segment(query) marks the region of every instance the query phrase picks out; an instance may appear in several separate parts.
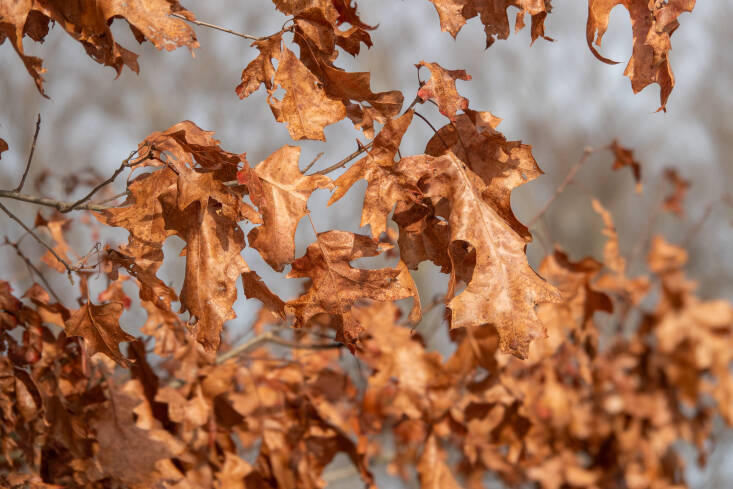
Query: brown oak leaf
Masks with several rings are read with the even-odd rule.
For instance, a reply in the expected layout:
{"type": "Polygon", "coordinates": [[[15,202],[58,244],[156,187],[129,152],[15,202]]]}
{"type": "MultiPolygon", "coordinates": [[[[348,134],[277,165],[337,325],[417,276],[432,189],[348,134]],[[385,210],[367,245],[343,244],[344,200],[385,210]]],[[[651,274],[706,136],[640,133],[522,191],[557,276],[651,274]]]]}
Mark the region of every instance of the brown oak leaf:
{"type": "Polygon", "coordinates": [[[669,61],[669,52],[671,48],[671,36],[679,26],[678,17],[685,12],[691,12],[695,4],[695,0],[679,0],[667,2],[660,2],[641,0],[589,0],[586,35],[589,48],[598,59],[609,64],[618,63],[602,56],[593,45],[599,46],[607,29],[611,10],[618,5],[622,5],[628,10],[631,21],[633,34],[633,46],[632,55],[623,74],[630,78],[633,91],[637,93],[652,83],[657,83],[660,87],[660,110],[666,110],[665,105],[674,86],[674,77],[669,61]]]}
{"type": "Polygon", "coordinates": [[[288,278],[309,277],[312,282],[306,293],[286,303],[286,310],[295,315],[297,327],[304,327],[316,314],[327,313],[336,319],[337,340],[353,345],[363,329],[354,319],[351,313],[351,308],[354,303],[361,300],[386,301],[394,301],[411,297],[414,299],[411,317],[415,322],[419,320],[420,305],[416,287],[406,267],[401,263],[395,268],[385,268],[372,270],[351,267],[350,262],[356,259],[378,255],[386,247],[366,236],[343,231],[334,230],[318,234],[316,242],[308,247],[305,255],[293,262],[288,278]]]}
{"type": "Polygon", "coordinates": [[[452,328],[475,327],[490,323],[499,330],[502,350],[526,359],[530,341],[544,335],[544,327],[536,316],[535,306],[540,303],[560,301],[560,296],[556,289],[536,274],[529,265],[525,252],[526,241],[497,210],[488,195],[492,192],[480,175],[473,171],[450,151],[439,157],[424,155],[403,158],[398,165],[407,183],[421,190],[448,223],[450,235],[449,255],[454,268],[473,255],[473,272],[467,274],[469,280],[465,289],[453,298],[457,273],[452,269],[452,279],[448,294],[452,328]]]}
{"type": "Polygon", "coordinates": [[[641,174],[641,167],[638,161],[633,157],[633,151],[618,144],[619,143],[615,140],[610,144],[609,149],[613,152],[615,159],[612,169],[617,170],[624,167],[628,167],[631,169],[636,185],[636,190],[638,194],[642,191],[641,174]]]}
{"type": "Polygon", "coordinates": [[[461,110],[465,111],[468,107],[468,100],[458,94],[455,84],[456,80],[471,80],[471,76],[467,74],[465,70],[447,70],[441,67],[436,63],[428,63],[422,61],[416,65],[419,68],[423,66],[427,67],[430,71],[431,75],[430,79],[422,85],[417,94],[424,102],[430,99],[434,100],[437,104],[440,112],[452,121],[455,121],[456,115],[456,111],[461,110]]]}
{"type": "Polygon", "coordinates": [[[665,199],[662,205],[663,209],[674,214],[679,217],[684,216],[684,201],[688,189],[691,185],[689,181],[680,176],[676,169],[669,168],[665,170],[664,175],[665,179],[673,186],[672,191],[665,199]]]}
{"type": "Polygon", "coordinates": [[[146,307],[157,322],[148,324],[175,325],[177,321],[166,312],[177,295],[155,276],[163,260],[162,244],[168,236],[177,234],[186,241],[186,274],[180,296],[182,311],[189,311],[196,322],[193,328],[198,340],[209,350],[218,348],[220,331],[224,321],[234,317],[231,307],[236,297],[236,282],[241,274],[250,271],[240,254],[244,246],[244,235],[237,223],[245,219],[255,223],[262,222],[257,212],[243,201],[245,188],[228,186],[224,182],[235,180],[239,164],[247,164],[245,156],[227,152],[221,149],[212,132],[204,131],[189,121],[184,121],[165,131],[153,133],[140,144],[141,162],[150,166],[162,166],[158,170],[138,176],[130,185],[128,200],[120,207],[107,210],[100,218],[109,224],[126,228],[130,231],[129,243],[111,258],[113,262],[123,266],[141,282],[140,299],[152,302],[159,311],[146,307]]]}
{"type": "Polygon", "coordinates": [[[172,50],[186,45],[192,51],[199,46],[192,28],[184,21],[169,15],[175,13],[194,20],[193,14],[181,6],[177,0],[134,0],[122,2],[114,0],[100,0],[95,2],[93,8],[85,3],[52,0],[40,2],[29,1],[0,1],[0,44],[8,38],[33,78],[39,91],[45,96],[42,75],[45,71],[40,58],[25,55],[22,38],[26,36],[41,43],[49,31],[49,24],[58,24],[72,37],[82,44],[88,55],[97,62],[114,68],[119,76],[124,65],[138,73],[137,55],[117,43],[111,29],[112,22],[116,19],[123,19],[127,22],[134,37],[140,43],[148,40],[158,49],[172,50]]]}
{"type": "Polygon", "coordinates": [[[246,166],[238,172],[238,181],[247,186],[251,200],[257,207],[262,217],[263,224],[253,229],[248,236],[249,245],[258,250],[267,263],[277,271],[282,271],[284,266],[294,260],[295,248],[294,235],[299,222],[307,212],[307,200],[315,189],[331,186],[331,180],[323,175],[305,175],[299,170],[298,163],[301,148],[293,146],[284,146],[253,168],[246,166]]]}
{"type": "Polygon", "coordinates": [[[273,82],[273,88],[269,89],[268,102],[277,121],[287,123],[290,135],[294,140],[307,139],[325,140],[323,129],[328,125],[333,124],[346,117],[346,110],[344,104],[340,101],[329,98],[315,76],[295,56],[289,49],[285,48],[281,54],[273,82]],[[280,101],[274,95],[276,85],[285,90],[283,97],[280,101]]]}
{"type": "Polygon", "coordinates": [[[116,302],[111,302],[98,305],[88,302],[72,313],[70,318],[65,323],[66,336],[80,336],[85,339],[91,354],[102,353],[124,366],[128,366],[128,361],[119,350],[119,343],[133,341],[135,338],[122,330],[119,324],[119,320],[123,310],[123,304],[116,302]]]}
{"type": "Polygon", "coordinates": [[[516,15],[515,24],[515,32],[525,27],[525,13],[531,16],[531,39],[532,43],[539,37],[552,41],[544,32],[544,20],[552,9],[550,0],[429,0],[434,6],[438,13],[442,30],[448,32],[455,38],[468,19],[479,16],[484,28],[486,36],[486,48],[490,46],[498,39],[507,39],[510,33],[510,25],[508,11],[509,7],[515,7],[519,9],[516,15]]]}
{"type": "Polygon", "coordinates": [[[370,225],[371,234],[376,240],[386,229],[387,218],[397,202],[411,199],[411,193],[402,187],[398,180],[398,175],[394,172],[395,160],[402,137],[412,121],[413,111],[409,111],[397,119],[390,119],[377,136],[371,149],[367,152],[367,156],[356,162],[334,182],[336,189],[328,203],[330,205],[341,199],[346,193],[358,180],[363,179],[367,181],[367,189],[365,195],[360,226],[370,225]]]}
{"type": "Polygon", "coordinates": [[[259,40],[253,42],[252,46],[256,47],[260,52],[258,56],[246,66],[241,75],[242,82],[236,88],[236,92],[242,100],[258,89],[262,83],[268,90],[272,88],[272,80],[275,75],[275,69],[271,59],[280,59],[282,38],[282,32],[278,34],[259,40]]]}

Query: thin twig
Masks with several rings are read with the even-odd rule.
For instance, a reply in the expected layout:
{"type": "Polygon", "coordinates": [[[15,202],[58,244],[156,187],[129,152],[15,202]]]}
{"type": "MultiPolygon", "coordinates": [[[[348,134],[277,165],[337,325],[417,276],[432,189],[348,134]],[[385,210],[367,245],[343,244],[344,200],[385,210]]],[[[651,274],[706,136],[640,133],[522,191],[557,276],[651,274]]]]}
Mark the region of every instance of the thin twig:
{"type": "Polygon", "coordinates": [[[66,268],[67,272],[71,277],[70,273],[76,269],[70,265],[58,255],[56,251],[29,228],[16,216],[0,202],[0,209],[13,220],[15,221],[29,234],[39,243],[43,246],[66,268]]]}
{"type": "Polygon", "coordinates": [[[141,163],[149,158],[152,152],[150,150],[144,157],[140,159],[132,165],[130,163],[131,158],[136,154],[138,150],[134,150],[130,154],[122,163],[118,169],[107,179],[96,186],[86,195],[75,202],[67,208],[61,209],[60,212],[65,213],[69,212],[75,209],[80,205],[86,202],[99,190],[105,186],[113,182],[119,174],[127,168],[141,163]]]}
{"type": "Polygon", "coordinates": [[[40,113],[37,116],[36,126],[26,166],[20,182],[15,189],[16,192],[20,192],[22,189],[26,180],[32,161],[33,155],[35,150],[36,144],[40,129],[41,120],[40,113]]]}
{"type": "Polygon", "coordinates": [[[653,199],[654,206],[643,227],[643,231],[637,239],[632,248],[629,254],[629,262],[634,263],[638,259],[642,252],[646,249],[651,237],[657,218],[662,214],[662,185],[658,185],[655,198],[653,199]]]}
{"type": "Polygon", "coordinates": [[[102,204],[119,197],[125,194],[119,194],[111,199],[106,200],[101,203],[91,203],[87,202],[95,193],[105,186],[111,183],[123,170],[137,165],[149,158],[150,158],[151,152],[131,165],[130,161],[137,151],[135,150],[125,159],[113,175],[95,187],[83,197],[74,202],[63,201],[44,197],[38,197],[26,194],[23,194],[16,190],[0,190],[0,198],[7,198],[32,203],[57,209],[60,213],[67,213],[76,210],[104,211],[110,207],[102,204]]]}
{"type": "Polygon", "coordinates": [[[699,232],[702,227],[711,215],[717,201],[712,201],[707,204],[704,211],[703,215],[696,221],[687,234],[683,240],[680,245],[683,248],[687,249],[694,238],[699,232]]]}
{"type": "MultiPolygon", "coordinates": [[[[42,197],[38,197],[7,190],[0,190],[0,198],[7,198],[55,208],[60,211],[70,208],[75,203],[42,197]]],[[[96,204],[84,203],[75,206],[73,210],[82,210],[103,211],[109,207],[96,204]]]]}
{"type": "Polygon", "coordinates": [[[450,148],[450,147],[445,140],[444,140],[442,136],[429,120],[426,118],[421,114],[416,111],[415,110],[414,114],[424,121],[434,132],[439,138],[447,150],[451,149],[450,148]]]}
{"type": "Polygon", "coordinates": [[[315,350],[341,348],[345,345],[339,342],[325,343],[299,343],[285,339],[271,332],[265,332],[248,340],[231,350],[216,357],[215,364],[221,364],[230,359],[255,348],[264,343],[273,343],[295,349],[302,349],[315,350]]]}
{"type": "Polygon", "coordinates": [[[101,206],[108,203],[113,201],[121,197],[128,195],[128,191],[126,190],[122,192],[121,192],[114,196],[108,198],[101,201],[95,202],[94,204],[101,206]]]}
{"type": "Polygon", "coordinates": [[[588,158],[596,149],[592,147],[585,147],[583,154],[577,163],[572,167],[563,181],[552,196],[542,208],[529,222],[527,226],[528,228],[532,228],[539,218],[543,216],[558,197],[565,189],[568,185],[572,183],[578,172],[586,162],[588,158]]]}
{"type": "Polygon", "coordinates": [[[53,296],[57,303],[61,303],[59,296],[55,293],[53,289],[50,285],[45,276],[22,252],[19,247],[17,243],[10,242],[6,237],[5,244],[10,246],[14,248],[19,257],[24,261],[26,265],[32,272],[36,274],[43,283],[50,294],[53,296]]]}
{"type": "Polygon", "coordinates": [[[303,171],[302,169],[302,173],[305,173],[312,168],[312,167],[324,154],[324,152],[320,152],[306,167],[303,171]]]}
{"type": "MultiPolygon", "coordinates": [[[[369,143],[365,145],[360,145],[359,149],[340,161],[322,170],[317,171],[313,174],[319,174],[324,175],[329,173],[343,166],[364,152],[371,148],[374,144],[374,140],[369,143]]],[[[415,105],[421,101],[421,100],[417,95],[411,103],[405,110],[402,115],[410,111],[415,105]]]]}
{"type": "Polygon", "coordinates": [[[374,145],[374,140],[365,145],[360,144],[358,149],[343,159],[336,163],[322,170],[315,172],[315,174],[319,174],[324,175],[329,173],[340,168],[361,154],[369,149],[374,145]]]}
{"type": "Polygon", "coordinates": [[[180,14],[176,13],[169,14],[172,16],[197,25],[206,27],[214,29],[234,35],[244,38],[256,41],[262,39],[255,36],[242,33],[226,28],[209,23],[197,20],[192,20],[180,14]]]}

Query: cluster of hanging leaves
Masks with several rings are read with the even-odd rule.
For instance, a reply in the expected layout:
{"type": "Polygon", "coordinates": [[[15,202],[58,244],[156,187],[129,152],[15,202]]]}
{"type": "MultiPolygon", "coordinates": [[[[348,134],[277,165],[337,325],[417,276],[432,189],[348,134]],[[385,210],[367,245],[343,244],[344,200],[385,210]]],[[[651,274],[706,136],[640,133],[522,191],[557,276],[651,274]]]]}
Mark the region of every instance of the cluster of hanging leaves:
{"type": "Polygon", "coordinates": [[[100,0],[92,2],[70,2],[63,0],[1,0],[0,5],[0,44],[8,39],[32,77],[39,91],[45,95],[42,74],[46,71],[40,58],[26,54],[22,38],[27,37],[42,44],[52,25],[58,24],[72,37],[81,43],[88,55],[99,63],[114,68],[118,76],[125,66],[137,73],[139,69],[136,54],[117,43],[110,28],[113,21],[120,18],[127,22],[133,35],[138,42],[150,41],[159,49],[171,50],[185,45],[192,50],[199,46],[193,31],[183,20],[172,18],[169,14],[176,14],[193,21],[194,16],[180,5],[178,0],[130,0],[123,2],[112,0],[100,0]]]}
{"type": "MultiPolygon", "coordinates": [[[[732,424],[733,305],[699,299],[684,272],[687,252],[657,236],[649,244],[646,275],[629,276],[611,214],[593,199],[607,238],[602,259],[587,257],[575,261],[558,247],[534,271],[524,253],[533,236],[511,209],[511,191],[543,174],[529,145],[503,137],[494,114],[471,109],[455,83],[471,79],[467,73],[420,60],[430,74],[406,109],[400,91],[372,92],[368,73],[348,72],[334,65],[340,49],[352,55],[371,45],[372,26],[362,22],[350,0],[274,1],[277,8],[292,19],[280,32],[253,42],[259,53],[245,68],[237,92],[243,99],[264,85],[275,119],[286,124],[292,138],[325,140],[324,128],[347,117],[372,142],[359,148],[340,177],[300,170],[300,147],[285,145],[257,164],[221,148],[214,135],[188,120],[145,137],[131,161],[125,201],[94,212],[98,225],[125,229],[128,242],[106,246],[94,270],[74,269],[78,284],[77,305],[63,304],[48,287],[35,283],[22,294],[0,279],[0,483],[10,487],[322,488],[334,477],[329,466],[340,454],[367,488],[376,487],[373,467],[386,464],[390,473],[429,488],[482,488],[488,474],[513,487],[529,483],[541,488],[684,488],[680,439],[694,444],[704,460],[716,417],[732,424]],[[295,231],[302,219],[310,219],[309,196],[321,188],[331,192],[330,206],[363,179],[366,183],[359,233],[313,229],[312,243],[296,258],[295,231]],[[446,356],[428,349],[418,327],[424,309],[410,272],[428,261],[449,277],[441,304],[454,351],[446,356]],[[400,142],[416,118],[417,104],[433,104],[445,120],[418,155],[401,155],[400,142]],[[233,320],[239,282],[246,297],[262,302],[251,339],[237,346],[226,339],[226,322],[233,320]],[[294,298],[280,298],[242,258],[247,247],[257,251],[272,271],[306,281],[294,298]],[[157,275],[165,261],[164,242],[173,235],[183,240],[184,281],[178,290],[157,275]],[[137,301],[147,314],[139,339],[126,332],[122,314],[137,301]],[[394,265],[367,269],[359,259],[379,256],[394,265]],[[106,280],[106,288],[95,297],[89,290],[92,276],[106,280]],[[286,34],[298,47],[298,55],[286,45],[286,34]],[[254,226],[245,237],[241,225],[254,226]],[[124,290],[137,289],[138,300],[124,290]]],[[[42,41],[51,20],[60,23],[99,63],[137,69],[133,54],[115,43],[108,28],[114,17],[126,18],[139,42],[148,39],[158,47],[197,46],[192,31],[170,12],[194,19],[174,1],[98,2],[95,7],[32,1],[0,3],[0,41],[8,37],[41,89],[40,60],[23,54],[22,36],[42,41]]],[[[600,43],[611,7],[621,3],[630,11],[636,45],[627,71],[635,91],[654,81],[662,85],[662,106],[674,82],[666,56],[677,16],[695,2],[589,1],[588,40],[600,43]]],[[[532,38],[543,37],[550,1],[433,0],[443,28],[455,36],[468,18],[479,16],[486,29],[488,45],[509,35],[508,6],[518,7],[516,30],[530,14],[532,38]]],[[[52,248],[39,261],[46,271],[69,272],[59,260],[80,260],[65,240],[72,220],[67,215],[39,213],[34,228],[52,239],[52,248]]],[[[662,209],[680,215],[687,182],[671,170],[667,175],[674,188],[662,209]]],[[[640,192],[640,166],[632,152],[613,141],[614,169],[630,167],[640,192]]]]}

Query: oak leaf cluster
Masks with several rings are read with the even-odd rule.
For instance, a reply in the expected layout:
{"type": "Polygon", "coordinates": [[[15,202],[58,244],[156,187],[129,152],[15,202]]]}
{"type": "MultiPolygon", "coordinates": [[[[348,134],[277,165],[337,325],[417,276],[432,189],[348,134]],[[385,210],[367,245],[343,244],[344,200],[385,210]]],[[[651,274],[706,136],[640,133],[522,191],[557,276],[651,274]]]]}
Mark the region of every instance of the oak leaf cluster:
{"type": "MultiPolygon", "coordinates": [[[[8,487],[321,489],[336,477],[333,463],[349,461],[349,476],[374,489],[376,466],[424,488],[482,488],[490,475],[510,487],[567,488],[685,488],[680,439],[695,445],[704,460],[717,418],[733,424],[733,306],[723,300],[702,301],[684,271],[688,252],[657,234],[648,243],[645,273],[631,275],[611,213],[594,197],[590,202],[603,224],[603,257],[572,258],[557,245],[535,270],[525,254],[533,233],[511,210],[512,190],[543,175],[529,144],[508,140],[498,129],[501,119],[487,111],[474,110],[459,90],[470,74],[421,60],[417,65],[420,81],[408,106],[401,91],[372,92],[369,73],[346,71],[336,65],[340,51],[353,56],[372,45],[373,26],[362,21],[352,0],[274,0],[275,7],[289,18],[280,31],[251,43],[258,54],[244,67],[236,93],[244,99],[264,86],[274,119],[285,124],[292,140],[325,140],[324,128],[347,118],[366,139],[353,154],[324,170],[301,169],[301,147],[286,144],[257,164],[222,148],[213,133],[188,120],[146,136],[114,176],[72,204],[29,196],[16,189],[0,196],[50,207],[26,231],[47,246],[37,265],[27,260],[38,279],[25,291],[0,278],[0,483],[8,487]],[[345,197],[360,180],[366,181],[359,232],[316,228],[309,199],[315,190],[331,192],[330,205],[345,197]],[[80,222],[94,233],[103,226],[127,231],[126,242],[101,244],[93,254],[79,256],[68,242],[70,227],[80,222]],[[444,327],[453,348],[442,354],[429,348],[420,326],[424,311],[444,307],[444,327]],[[231,342],[239,282],[245,298],[262,302],[247,340],[231,342]],[[418,154],[401,154],[401,143],[409,129],[425,120],[418,106],[443,120],[418,154]],[[444,294],[430,303],[423,296],[411,273],[429,262],[448,277],[444,294]],[[165,241],[174,235],[182,241],[183,282],[179,288],[161,278],[165,241]],[[91,196],[123,171],[129,171],[124,198],[99,203],[91,196]],[[67,274],[77,303],[63,303],[48,285],[43,273],[67,274]],[[263,278],[279,275],[304,281],[295,297],[280,297],[263,278]],[[298,257],[295,231],[304,220],[310,222],[311,241],[298,257]],[[123,312],[135,306],[147,313],[136,337],[123,312]],[[257,251],[271,271],[256,270],[243,259],[246,248],[257,251]],[[90,291],[92,278],[106,285],[96,296],[90,291]],[[73,212],[91,213],[95,221],[77,219],[73,212]]],[[[197,19],[174,0],[73,2],[0,0],[0,43],[8,38],[43,94],[41,59],[24,54],[23,36],[41,42],[54,22],[82,44],[95,62],[138,70],[136,55],[116,43],[108,26],[116,19],[126,19],[137,41],[149,40],[158,48],[199,47],[189,22],[197,19]]],[[[626,72],[635,91],[658,82],[663,109],[674,82],[667,56],[680,13],[691,11],[695,1],[589,0],[588,43],[595,56],[608,63],[597,51],[612,7],[621,3],[631,15],[635,47],[626,72]]],[[[484,24],[487,46],[510,35],[509,7],[517,8],[515,31],[530,17],[532,41],[546,37],[544,22],[552,9],[550,0],[432,0],[442,29],[454,36],[475,16],[484,24]]],[[[682,215],[687,182],[670,169],[671,190],[660,210],[682,215]]],[[[641,166],[630,149],[612,141],[613,169],[629,167],[641,192],[641,166]]],[[[24,258],[17,240],[4,243],[24,258]]]]}

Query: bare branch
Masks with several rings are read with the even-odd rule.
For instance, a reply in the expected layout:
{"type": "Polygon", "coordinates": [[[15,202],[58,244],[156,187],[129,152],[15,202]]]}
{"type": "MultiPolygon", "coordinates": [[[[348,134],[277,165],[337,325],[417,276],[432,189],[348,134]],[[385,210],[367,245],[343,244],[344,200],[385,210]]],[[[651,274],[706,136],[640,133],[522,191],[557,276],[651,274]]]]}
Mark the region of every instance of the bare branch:
{"type": "Polygon", "coordinates": [[[544,215],[557,198],[574,179],[578,172],[585,163],[591,154],[597,149],[589,146],[584,149],[583,154],[577,163],[572,167],[563,181],[557,188],[553,195],[536,215],[531,219],[527,225],[528,228],[532,228],[535,223],[544,215]]]}
{"type": "Polygon", "coordinates": [[[193,20],[189,19],[182,15],[177,13],[172,13],[169,15],[194,24],[210,28],[231,34],[237,36],[248,39],[256,41],[262,38],[242,33],[226,28],[209,23],[197,20],[193,20]]]}
{"type": "Polygon", "coordinates": [[[313,174],[319,174],[324,175],[329,173],[340,168],[360,155],[372,147],[375,141],[373,141],[365,145],[359,144],[359,148],[355,151],[343,159],[336,163],[322,170],[317,171],[313,174]]]}
{"type": "Polygon", "coordinates": [[[134,163],[135,164],[129,164],[132,157],[136,154],[138,150],[134,150],[130,154],[122,163],[118,169],[107,179],[95,187],[86,195],[78,200],[68,207],[60,210],[63,214],[72,211],[82,204],[86,202],[99,190],[105,186],[113,182],[119,174],[127,168],[141,163],[149,158],[151,154],[150,150],[145,156],[134,163]]]}
{"type": "Polygon", "coordinates": [[[307,172],[324,154],[324,152],[320,152],[306,167],[302,172],[303,173],[307,172]]]}
{"type": "Polygon", "coordinates": [[[43,246],[66,268],[67,272],[70,276],[71,272],[76,270],[76,268],[70,265],[58,255],[56,251],[49,245],[44,241],[31,229],[27,226],[16,216],[0,202],[0,209],[13,220],[17,222],[21,227],[39,243],[43,246]]]}
{"type": "Polygon", "coordinates": [[[21,180],[18,185],[15,189],[16,192],[20,192],[22,189],[26,180],[32,161],[33,156],[35,149],[36,144],[40,129],[41,118],[39,113],[37,117],[36,125],[31,147],[28,158],[26,166],[23,174],[21,180]]]}
{"type": "Polygon", "coordinates": [[[287,340],[271,332],[265,332],[248,340],[236,347],[216,357],[216,363],[221,364],[228,360],[253,349],[264,343],[273,343],[290,348],[297,349],[304,349],[313,350],[343,348],[344,344],[338,342],[326,343],[301,343],[287,340]]]}
{"type": "MultiPolygon", "coordinates": [[[[0,198],[7,198],[32,203],[43,206],[52,207],[63,213],[67,213],[76,210],[102,211],[110,207],[100,204],[88,203],[92,196],[102,188],[113,182],[116,178],[124,169],[133,167],[141,163],[150,157],[150,153],[133,163],[130,163],[131,159],[138,152],[135,150],[123,161],[118,169],[107,179],[95,187],[83,197],[74,202],[63,201],[44,197],[38,197],[20,193],[18,190],[0,190],[0,198]]],[[[119,194],[113,198],[103,201],[105,203],[124,194],[119,194]]]]}
{"type": "MultiPolygon", "coordinates": [[[[315,172],[315,174],[319,174],[324,175],[333,171],[341,167],[372,147],[375,141],[372,141],[366,145],[362,146],[354,152],[345,158],[338,162],[322,170],[315,172]]],[[[403,113],[403,115],[411,110],[415,105],[421,101],[421,100],[417,95],[408,107],[407,107],[403,113]]]]}
{"type": "MultiPolygon", "coordinates": [[[[70,208],[74,203],[42,197],[38,197],[20,193],[15,191],[4,190],[0,190],[0,198],[7,198],[55,208],[60,211],[63,211],[70,208]]],[[[74,205],[73,210],[83,210],[102,211],[108,208],[108,207],[96,204],[86,203],[74,205]]]]}
{"type": "Polygon", "coordinates": [[[28,268],[31,272],[36,274],[43,283],[50,294],[53,296],[57,303],[61,303],[60,297],[56,294],[44,275],[23,253],[17,243],[10,242],[6,236],[4,245],[5,244],[13,247],[17,254],[25,263],[28,268]]]}

